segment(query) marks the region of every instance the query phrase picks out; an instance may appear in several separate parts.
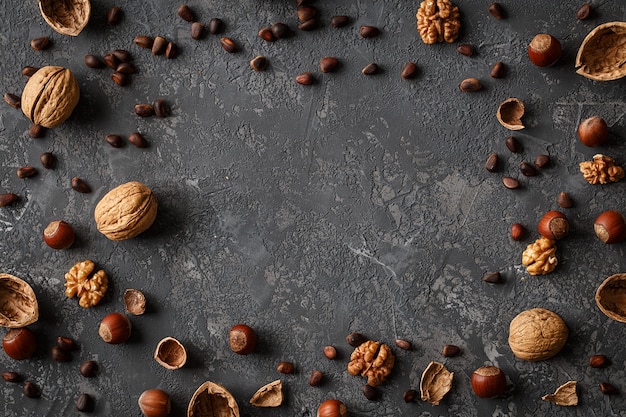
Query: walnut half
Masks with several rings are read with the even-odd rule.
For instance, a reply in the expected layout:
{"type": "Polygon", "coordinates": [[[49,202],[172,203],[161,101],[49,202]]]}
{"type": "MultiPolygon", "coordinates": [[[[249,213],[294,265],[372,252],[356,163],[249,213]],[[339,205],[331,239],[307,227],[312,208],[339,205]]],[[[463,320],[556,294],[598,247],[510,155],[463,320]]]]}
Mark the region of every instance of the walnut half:
{"type": "Polygon", "coordinates": [[[389,346],[377,341],[369,340],[356,347],[351,355],[347,370],[350,374],[355,376],[360,375],[368,378],[367,384],[371,386],[376,386],[381,384],[390,374],[395,362],[395,358],[389,346]]]}
{"type": "Polygon", "coordinates": [[[543,237],[541,237],[531,244],[529,244],[522,254],[522,264],[527,267],[528,273],[532,275],[545,275],[555,270],[558,260],[555,254],[557,249],[554,241],[543,237]]]}
{"type": "Polygon", "coordinates": [[[65,286],[66,288],[65,293],[68,298],[78,297],[80,306],[86,308],[94,306],[98,304],[104,296],[108,287],[108,278],[106,274],[103,270],[99,270],[91,275],[95,268],[95,263],[89,260],[85,260],[74,265],[65,276],[66,281],[65,286]]]}
{"type": "Polygon", "coordinates": [[[439,42],[446,42],[451,43],[458,37],[460,25],[460,14],[457,6],[455,6],[448,0],[426,0],[421,3],[416,15],[417,21],[417,29],[424,43],[429,44],[433,44],[439,42]]]}

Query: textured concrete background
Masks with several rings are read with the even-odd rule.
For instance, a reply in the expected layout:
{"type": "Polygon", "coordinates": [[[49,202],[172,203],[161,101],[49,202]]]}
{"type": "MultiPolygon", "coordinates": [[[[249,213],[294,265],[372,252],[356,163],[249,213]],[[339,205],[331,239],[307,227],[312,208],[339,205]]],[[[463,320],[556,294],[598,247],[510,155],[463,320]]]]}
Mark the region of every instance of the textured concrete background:
{"type": "Polygon", "coordinates": [[[202,23],[219,16],[242,52],[227,55],[215,35],[196,42],[189,36],[190,25],[175,14],[180,3],[163,0],[120,3],[125,15],[119,26],[107,27],[103,19],[114,1],[94,0],[91,22],[76,39],[57,34],[42,20],[35,1],[4,0],[2,7],[0,91],[20,94],[26,80],[19,74],[22,66],[63,65],[73,70],[81,86],[81,101],[70,119],[38,140],[27,137],[28,120],[17,110],[0,105],[0,191],[20,194],[19,205],[0,209],[0,270],[28,280],[38,296],[42,318],[30,328],[39,336],[37,357],[17,363],[0,352],[0,369],[17,371],[43,388],[41,400],[24,398],[19,385],[0,383],[0,414],[23,416],[79,415],[73,404],[82,391],[96,396],[96,416],[140,416],[136,400],[146,388],[162,388],[172,395],[174,416],[184,416],[193,391],[207,379],[223,384],[235,395],[243,416],[313,416],[320,401],[333,397],[343,400],[353,416],[626,416],[625,325],[608,319],[595,307],[594,292],[605,277],[626,270],[623,244],[605,246],[593,234],[593,219],[605,209],[623,209],[626,183],[590,187],[578,172],[578,163],[601,151],[626,164],[625,81],[598,83],[574,74],[573,62],[582,39],[599,23],[626,19],[626,6],[622,0],[591,1],[597,14],[581,22],[574,15],[581,1],[501,1],[509,17],[498,21],[486,12],[489,1],[458,0],[463,22],[459,42],[474,44],[478,54],[469,58],[458,54],[454,45],[423,45],[414,27],[418,1],[317,1],[324,26],[313,32],[298,31],[295,0],[188,1],[202,23]],[[111,242],[97,232],[93,218],[94,205],[110,188],[131,180],[143,181],[155,191],[160,205],[157,220],[149,231],[130,241],[111,242]],[[563,352],[547,362],[529,363],[515,359],[507,344],[508,324],[522,309],[545,307],[562,315],[571,332],[563,352]],[[352,330],[392,345],[397,336],[414,342],[414,351],[394,350],[398,358],[392,376],[379,388],[380,400],[370,403],[360,392],[365,380],[348,375],[346,368],[351,349],[343,339],[352,330]],[[555,208],[559,191],[569,192],[576,206],[566,211],[573,232],[558,245],[559,267],[547,277],[530,277],[521,265],[522,249],[537,237],[536,224],[543,213],[555,208]],[[64,296],[64,275],[72,265],[90,258],[109,274],[111,286],[102,304],[86,311],[64,296]],[[148,313],[131,319],[134,331],[128,344],[108,346],[96,335],[100,319],[111,311],[123,311],[123,289],[138,288],[148,296],[148,313]],[[455,375],[453,389],[439,406],[402,402],[402,391],[419,386],[420,374],[431,360],[443,361],[455,375]],[[117,48],[129,49],[140,71],[124,89],[111,82],[109,69],[91,70],[82,63],[86,53],[102,56],[117,48]],[[495,121],[496,105],[511,96],[526,102],[525,130],[517,134],[525,151],[512,155],[503,144],[508,132],[495,121]],[[483,401],[474,396],[468,381],[472,371],[485,363],[500,366],[508,376],[506,397],[483,401]],[[547,31],[561,40],[565,54],[556,66],[540,70],[527,60],[526,47],[533,35],[547,31]],[[185,344],[191,358],[182,370],[166,371],[151,358],[158,340],[173,335],[185,344]],[[610,124],[610,144],[600,149],[585,148],[574,135],[580,119],[599,114],[610,124]],[[243,321],[257,329],[261,343],[255,354],[240,358],[227,347],[228,328],[243,321]],[[43,227],[56,218],[73,224],[79,239],[72,249],[55,252],[40,239],[43,227]],[[503,175],[519,177],[518,162],[549,152],[555,164],[535,178],[521,177],[522,189],[506,190],[500,182],[503,175]],[[279,409],[256,409],[247,403],[255,389],[281,376],[287,398],[279,409]],[[132,44],[136,35],[164,36],[180,45],[181,57],[168,61],[132,44]],[[539,399],[571,379],[579,381],[580,406],[564,409],[539,399]],[[75,338],[81,347],[70,363],[53,363],[48,352],[59,334],[75,338]],[[51,151],[59,158],[56,168],[29,179],[17,179],[14,170],[23,165],[37,165],[40,152],[51,151]],[[139,119],[132,106],[160,97],[168,102],[173,113],[167,119],[139,119]],[[103,139],[107,133],[127,134],[139,130],[151,142],[148,149],[110,147],[103,139]],[[296,30],[295,37],[267,44],[256,36],[259,28],[283,20],[296,30]],[[336,55],[342,63],[337,73],[321,74],[317,68],[320,57],[336,55]],[[96,379],[81,378],[77,365],[92,357],[102,369],[96,379]],[[460,93],[457,85],[466,77],[478,77],[486,87],[480,93],[460,93]],[[417,62],[421,74],[413,82],[400,80],[399,71],[408,59],[417,62]],[[501,172],[490,175],[483,167],[487,154],[497,151],[504,163],[501,172]],[[259,53],[268,56],[271,67],[264,73],[251,72],[247,61],[259,53]],[[604,370],[589,369],[588,356],[597,353],[609,355],[613,364],[604,370]],[[510,240],[509,226],[520,221],[532,232],[522,243],[510,240]],[[502,271],[506,283],[495,287],[481,282],[484,271],[502,271]],[[76,194],[69,185],[73,176],[84,178],[94,190],[89,194],[76,194]],[[363,23],[380,27],[381,37],[361,40],[357,30],[363,23]],[[29,48],[29,39],[46,35],[54,44],[40,53],[29,48]],[[353,17],[350,26],[334,30],[326,22],[337,13],[353,17]],[[315,86],[297,86],[294,75],[309,70],[318,77],[315,86]],[[439,352],[448,342],[463,347],[462,356],[445,360],[439,352]],[[274,369],[281,359],[296,363],[296,375],[280,376],[274,369]],[[310,370],[321,369],[327,376],[322,387],[308,387],[310,370]],[[500,59],[508,68],[504,79],[490,79],[489,68],[500,59]],[[606,380],[616,385],[622,394],[603,397],[597,385],[606,380]],[[322,355],[323,345],[336,345],[342,359],[328,362],[322,355]],[[359,70],[374,60],[384,71],[367,78],[359,70]]]}

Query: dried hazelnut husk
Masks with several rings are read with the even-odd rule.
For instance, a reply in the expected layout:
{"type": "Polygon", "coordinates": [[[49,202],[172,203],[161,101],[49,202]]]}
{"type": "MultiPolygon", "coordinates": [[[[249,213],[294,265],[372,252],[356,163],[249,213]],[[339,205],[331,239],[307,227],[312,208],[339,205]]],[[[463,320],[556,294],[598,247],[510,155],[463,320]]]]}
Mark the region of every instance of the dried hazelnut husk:
{"type": "Polygon", "coordinates": [[[37,321],[39,316],[39,310],[36,296],[31,286],[25,281],[19,278],[9,274],[0,273],[0,326],[11,328],[19,328],[24,327],[37,321]]]}
{"type": "Polygon", "coordinates": [[[250,400],[251,404],[258,407],[277,407],[281,405],[283,401],[283,397],[282,384],[281,380],[277,380],[265,385],[255,392],[255,393],[250,400]]]}
{"type": "Polygon", "coordinates": [[[520,130],[525,128],[521,120],[525,112],[525,107],[523,102],[516,98],[509,98],[501,103],[498,108],[496,114],[497,119],[502,126],[510,130],[520,130]]]}
{"type": "Polygon", "coordinates": [[[161,365],[167,369],[174,370],[183,367],[187,359],[187,355],[185,347],[176,339],[172,337],[166,337],[160,341],[157,346],[154,355],[154,359],[161,365]]]}
{"type": "Polygon", "coordinates": [[[567,341],[569,331],[567,326],[561,317],[552,311],[542,308],[534,308],[520,313],[510,322],[508,342],[515,356],[520,359],[534,362],[546,360],[558,354],[564,346],[567,341]]]}
{"type": "Polygon", "coordinates": [[[189,403],[187,413],[187,417],[223,416],[226,417],[240,417],[238,405],[235,399],[227,389],[220,385],[210,381],[207,381],[198,388],[193,395],[189,403]]]}
{"type": "Polygon", "coordinates": [[[608,317],[619,322],[626,323],[626,274],[621,273],[612,275],[605,279],[596,291],[595,298],[596,303],[599,309],[608,317]]]}
{"type": "Polygon", "coordinates": [[[76,36],[82,31],[89,21],[91,13],[91,7],[90,0],[39,0],[39,7],[43,18],[55,31],[63,35],[76,36]]]}
{"type": "Polygon", "coordinates": [[[539,233],[546,238],[552,240],[559,240],[568,234],[569,230],[569,224],[565,215],[559,211],[553,210],[546,213],[539,221],[538,228],[539,233]]]}
{"type": "Polygon", "coordinates": [[[146,306],[146,299],[144,295],[141,291],[134,289],[126,289],[123,296],[125,308],[126,311],[134,315],[140,315],[144,314],[146,306]]]}

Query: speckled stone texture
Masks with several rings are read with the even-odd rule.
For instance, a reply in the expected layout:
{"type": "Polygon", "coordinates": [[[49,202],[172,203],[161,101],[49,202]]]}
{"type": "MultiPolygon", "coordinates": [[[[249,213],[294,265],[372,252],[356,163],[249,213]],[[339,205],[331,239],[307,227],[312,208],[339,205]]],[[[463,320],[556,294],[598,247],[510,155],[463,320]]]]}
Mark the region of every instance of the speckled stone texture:
{"type": "Polygon", "coordinates": [[[310,32],[298,31],[295,0],[188,1],[200,21],[223,18],[225,32],[196,41],[190,37],[190,25],[175,14],[180,3],[168,1],[120,2],[124,14],[119,26],[108,27],[103,21],[114,0],[94,0],[91,21],[77,38],[57,34],[43,21],[35,1],[5,0],[0,8],[1,34],[0,91],[20,94],[27,79],[19,73],[24,66],[62,65],[72,69],[79,81],[82,99],[71,118],[39,139],[28,138],[29,120],[5,103],[0,106],[0,190],[21,196],[16,206],[0,208],[0,270],[28,280],[39,298],[41,317],[31,328],[38,335],[39,347],[35,358],[17,363],[0,351],[0,370],[15,370],[42,388],[42,399],[24,398],[20,385],[0,381],[0,415],[22,416],[78,416],[74,403],[82,391],[96,397],[94,416],[140,416],[137,399],[145,389],[159,388],[171,393],[174,416],[185,416],[188,402],[196,388],[208,379],[224,385],[235,395],[243,416],[315,416],[318,404],[329,397],[343,400],[353,416],[626,416],[625,325],[606,318],[594,304],[594,291],[606,276],[625,271],[624,244],[604,245],[593,234],[593,219],[605,209],[625,210],[626,182],[602,186],[589,186],[578,171],[578,164],[601,151],[626,165],[625,81],[595,82],[574,74],[577,48],[590,30],[604,22],[626,19],[626,5],[622,0],[593,1],[593,18],[578,22],[575,13],[582,1],[501,1],[508,18],[496,21],[487,11],[488,1],[457,0],[463,24],[456,44],[424,45],[416,32],[417,0],[317,1],[322,27],[310,32]],[[156,193],[160,209],[151,229],[129,241],[113,242],[98,233],[93,217],[94,206],[107,191],[126,181],[142,181],[156,193]],[[515,359],[507,343],[509,321],[524,309],[544,307],[562,315],[571,332],[563,352],[546,362],[530,363],[515,359]],[[566,210],[572,233],[558,244],[559,267],[549,276],[531,277],[521,265],[522,250],[537,237],[536,224],[545,211],[558,208],[555,198],[565,190],[575,205],[566,210]],[[354,330],[394,346],[396,366],[389,380],[379,387],[380,400],[368,401],[360,390],[366,380],[346,373],[350,349],[343,338],[354,330]],[[86,310],[63,294],[64,275],[78,260],[91,259],[110,276],[110,288],[101,305],[86,310]],[[126,287],[142,290],[149,301],[146,315],[131,317],[133,332],[128,343],[112,347],[97,336],[98,323],[107,313],[124,310],[122,296],[126,287]],[[422,402],[404,404],[402,391],[419,386],[420,375],[431,360],[442,361],[455,374],[452,390],[438,407],[422,402]],[[103,56],[118,47],[129,50],[139,71],[125,88],[112,83],[109,69],[93,70],[83,65],[84,54],[103,56]],[[522,153],[510,154],[503,142],[510,133],[494,117],[499,102],[516,96],[526,103],[525,129],[514,134],[523,145],[522,153]],[[473,394],[468,380],[473,370],[485,364],[499,365],[507,375],[506,397],[484,401],[473,394]],[[549,32],[562,41],[564,56],[554,67],[539,69],[529,62],[525,49],[535,33],[549,32]],[[157,342],[173,335],[189,349],[186,367],[172,372],[160,367],[152,358],[157,342]],[[600,114],[610,126],[610,143],[599,149],[586,148],[574,133],[581,119],[600,114]],[[78,240],[70,250],[57,251],[46,247],[40,235],[47,224],[61,218],[74,226],[78,240]],[[228,349],[228,328],[241,321],[253,326],[260,336],[256,353],[241,357],[228,349]],[[248,403],[256,389],[280,377],[285,385],[285,403],[275,410],[257,409],[248,403]],[[169,61],[133,44],[136,35],[163,36],[179,44],[181,55],[169,61]],[[565,409],[539,399],[570,379],[579,381],[580,406],[565,409]],[[59,335],[72,337],[81,345],[70,363],[53,363],[48,352],[59,335]],[[134,103],[150,103],[161,96],[172,109],[168,118],[140,118],[133,113],[134,103]],[[289,23],[296,36],[267,44],[256,35],[259,29],[278,21],[289,23]],[[137,130],[147,138],[149,148],[113,148],[104,141],[106,133],[127,136],[137,130]],[[517,165],[547,152],[554,162],[535,177],[522,177],[517,165]],[[82,378],[77,368],[84,359],[95,359],[101,368],[96,378],[82,378]],[[335,73],[322,74],[317,64],[323,56],[337,56],[341,64],[335,73]],[[461,93],[459,83],[466,77],[477,77],[485,87],[478,93],[461,93]],[[399,70],[411,59],[420,67],[417,79],[402,81],[399,70]],[[252,72],[247,62],[260,53],[271,62],[266,72],[252,72]],[[523,241],[512,242],[508,228],[518,221],[530,230],[523,241]],[[589,355],[607,354],[612,365],[600,370],[588,367],[589,355]],[[45,51],[32,51],[28,42],[38,36],[50,36],[53,45],[45,51]],[[54,153],[59,161],[53,170],[42,169],[38,157],[44,150],[54,153]],[[336,13],[352,16],[350,26],[335,30],[327,23],[336,13]],[[500,155],[501,171],[489,174],[483,164],[492,151],[500,155]],[[381,36],[363,40],[357,33],[363,23],[381,28],[381,36]],[[242,50],[230,55],[219,46],[219,36],[230,36],[242,50]],[[484,283],[480,278],[487,271],[501,271],[505,281],[501,286],[484,283]],[[69,188],[74,176],[84,179],[94,191],[82,195],[69,188]],[[296,74],[311,70],[317,81],[309,87],[295,84],[296,74]],[[295,375],[278,375],[276,364],[286,359],[296,364],[295,375]],[[27,164],[40,170],[34,178],[18,179],[14,171],[27,164]],[[440,353],[444,344],[460,345],[462,355],[446,359],[440,353]],[[489,70],[497,60],[506,63],[503,79],[490,79],[489,70]],[[505,174],[521,179],[521,189],[507,190],[500,181],[505,174]],[[324,371],[324,383],[317,388],[307,385],[312,369],[324,371]],[[477,53],[469,58],[456,52],[457,43],[473,43],[477,53]],[[322,347],[335,344],[341,356],[332,362],[323,357],[322,347]],[[608,381],[622,394],[604,397],[597,384],[608,381]],[[378,63],[382,73],[364,77],[359,71],[370,62],[378,63]],[[415,350],[402,352],[393,345],[397,337],[412,341],[415,350]]]}

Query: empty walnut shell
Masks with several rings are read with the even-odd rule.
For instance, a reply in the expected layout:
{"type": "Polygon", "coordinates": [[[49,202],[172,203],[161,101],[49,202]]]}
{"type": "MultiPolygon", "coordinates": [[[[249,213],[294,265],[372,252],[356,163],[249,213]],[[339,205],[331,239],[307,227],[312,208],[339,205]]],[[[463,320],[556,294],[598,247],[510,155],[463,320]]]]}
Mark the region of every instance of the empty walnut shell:
{"type": "Polygon", "coordinates": [[[577,69],[577,73],[592,80],[603,81],[615,80],[626,76],[626,68],[623,64],[626,59],[626,22],[618,22],[605,23],[598,26],[589,33],[583,41],[578,52],[575,65],[577,69]]]}
{"type": "Polygon", "coordinates": [[[561,386],[556,389],[556,390],[553,394],[549,394],[542,396],[542,400],[552,402],[558,405],[563,406],[574,406],[578,405],[578,398],[576,390],[577,386],[577,381],[569,381],[561,386]]]}
{"type": "Polygon", "coordinates": [[[516,98],[509,98],[500,104],[497,111],[496,116],[501,125],[510,130],[520,130],[525,128],[521,120],[525,112],[525,107],[523,102],[516,98]]]}
{"type": "Polygon", "coordinates": [[[450,390],[452,386],[453,377],[454,373],[447,370],[442,363],[431,361],[423,373],[421,379],[420,384],[421,398],[423,401],[427,401],[434,405],[438,405],[443,398],[450,390]]]}
{"type": "Polygon", "coordinates": [[[7,274],[2,273],[0,276],[0,326],[11,328],[19,328],[24,327],[37,321],[39,313],[37,300],[34,291],[28,283],[17,277],[7,274]]]}
{"type": "Polygon", "coordinates": [[[186,348],[176,339],[172,337],[165,337],[157,345],[154,355],[155,360],[166,369],[173,370],[183,367],[186,362],[187,358],[186,348]]]}
{"type": "Polygon", "coordinates": [[[187,412],[187,417],[240,417],[239,409],[236,401],[230,392],[222,386],[211,381],[207,381],[200,386],[195,392],[190,400],[187,412]]]}
{"type": "Polygon", "coordinates": [[[123,297],[126,311],[131,314],[136,315],[142,315],[145,311],[146,303],[146,299],[144,295],[141,291],[134,289],[126,289],[123,297]]]}
{"type": "Polygon", "coordinates": [[[608,317],[619,322],[626,323],[626,273],[622,273],[613,275],[605,279],[596,291],[595,299],[598,307],[608,317]]]}
{"type": "Polygon", "coordinates": [[[44,20],[57,32],[64,35],[77,36],[84,28],[87,24],[89,20],[91,12],[91,7],[90,0],[39,0],[39,7],[44,20]]]}
{"type": "Polygon", "coordinates": [[[281,380],[276,380],[262,387],[258,390],[256,392],[250,400],[251,404],[258,407],[277,407],[281,405],[283,401],[283,397],[282,384],[281,380]]]}

